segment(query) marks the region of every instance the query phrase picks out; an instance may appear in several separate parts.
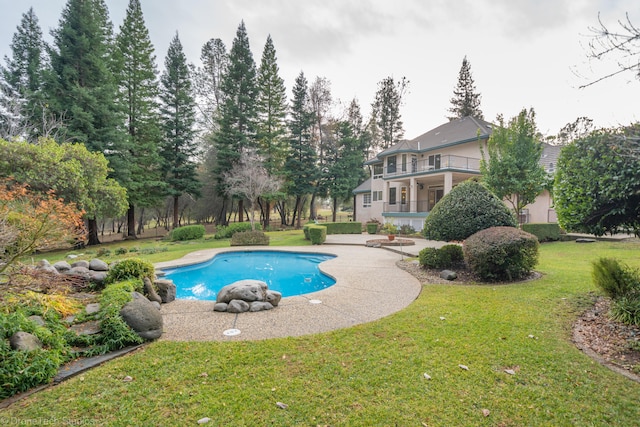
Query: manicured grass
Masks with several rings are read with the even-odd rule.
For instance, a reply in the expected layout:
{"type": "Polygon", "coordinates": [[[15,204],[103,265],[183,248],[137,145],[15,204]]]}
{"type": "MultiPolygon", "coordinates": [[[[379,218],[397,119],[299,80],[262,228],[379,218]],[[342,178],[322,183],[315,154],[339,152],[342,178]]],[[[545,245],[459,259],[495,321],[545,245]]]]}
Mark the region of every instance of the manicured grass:
{"type": "Polygon", "coordinates": [[[260,425],[439,426],[575,426],[636,425],[640,419],[640,385],[601,366],[576,349],[570,340],[570,324],[588,304],[595,289],[590,280],[591,261],[601,256],[615,257],[640,268],[640,243],[594,243],[586,245],[564,242],[541,245],[541,279],[512,285],[426,285],[418,299],[403,311],[378,321],[320,335],[252,342],[222,342],[192,343],[156,342],[133,354],[108,363],[57,386],[38,393],[0,412],[0,416],[23,421],[55,419],[94,422],[101,425],[195,425],[200,418],[211,417],[210,425],[256,426],[260,425]],[[285,410],[277,407],[277,401],[289,405],[285,410]],[[505,369],[515,370],[515,375],[504,373],[505,369]],[[122,380],[127,376],[134,377],[130,383],[122,380]]]}

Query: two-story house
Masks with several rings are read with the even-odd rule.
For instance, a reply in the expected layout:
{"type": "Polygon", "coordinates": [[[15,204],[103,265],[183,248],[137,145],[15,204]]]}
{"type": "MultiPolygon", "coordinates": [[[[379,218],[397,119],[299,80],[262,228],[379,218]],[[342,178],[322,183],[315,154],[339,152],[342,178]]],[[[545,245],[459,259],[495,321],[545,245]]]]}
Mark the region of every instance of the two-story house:
{"type": "MultiPolygon", "coordinates": [[[[489,122],[471,117],[465,117],[441,125],[411,140],[404,140],[381,152],[365,163],[371,169],[371,177],[354,190],[354,220],[364,222],[374,219],[399,225],[410,225],[417,231],[421,230],[426,217],[435,204],[457,184],[463,181],[480,175],[481,148],[485,147],[491,134],[493,125],[489,122]]],[[[523,222],[557,222],[550,194],[546,190],[535,201],[521,212],[523,222]]],[[[541,162],[549,173],[553,172],[559,151],[558,147],[545,144],[541,162]]]]}

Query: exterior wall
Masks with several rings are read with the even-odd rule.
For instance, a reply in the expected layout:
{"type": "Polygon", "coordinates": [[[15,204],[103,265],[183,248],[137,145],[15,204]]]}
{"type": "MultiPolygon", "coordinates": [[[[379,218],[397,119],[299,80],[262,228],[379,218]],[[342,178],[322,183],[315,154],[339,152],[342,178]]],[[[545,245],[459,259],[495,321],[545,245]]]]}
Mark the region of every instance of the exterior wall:
{"type": "Polygon", "coordinates": [[[553,223],[557,222],[557,217],[555,211],[552,207],[553,205],[553,201],[549,192],[546,190],[536,198],[535,202],[525,207],[528,211],[527,222],[532,223],[553,223]]]}

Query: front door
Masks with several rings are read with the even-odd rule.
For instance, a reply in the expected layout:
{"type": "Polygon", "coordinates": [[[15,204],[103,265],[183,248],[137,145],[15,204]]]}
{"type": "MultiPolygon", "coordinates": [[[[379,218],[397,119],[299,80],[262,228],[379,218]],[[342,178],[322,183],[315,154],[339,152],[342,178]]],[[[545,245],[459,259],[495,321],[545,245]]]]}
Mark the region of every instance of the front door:
{"type": "Polygon", "coordinates": [[[429,188],[428,195],[428,200],[429,208],[428,206],[429,211],[433,208],[436,203],[442,198],[444,194],[444,190],[442,187],[438,188],[434,188],[429,188]]]}

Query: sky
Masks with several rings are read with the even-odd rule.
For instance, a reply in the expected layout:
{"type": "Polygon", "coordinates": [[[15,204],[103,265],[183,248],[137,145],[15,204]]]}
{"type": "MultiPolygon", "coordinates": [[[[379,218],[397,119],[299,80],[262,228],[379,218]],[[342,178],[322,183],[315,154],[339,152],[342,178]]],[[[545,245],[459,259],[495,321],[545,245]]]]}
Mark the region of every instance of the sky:
{"type": "MultiPolygon", "coordinates": [[[[638,105],[640,82],[630,71],[585,88],[579,87],[618,69],[616,58],[590,61],[588,46],[599,18],[612,30],[619,29],[618,20],[624,20],[627,12],[635,25],[640,25],[640,11],[635,0],[265,0],[141,0],[145,20],[156,51],[158,71],[164,70],[164,59],[170,40],[178,33],[189,62],[199,66],[201,48],[209,39],[220,38],[230,50],[239,23],[244,20],[255,62],[258,66],[268,34],[273,38],[281,77],[285,80],[289,99],[296,76],[302,71],[310,83],[319,76],[329,80],[337,114],[355,98],[367,119],[379,82],[390,75],[398,80],[405,76],[410,82],[401,112],[406,138],[412,139],[446,122],[463,57],[467,57],[486,121],[495,121],[499,113],[507,119],[515,116],[524,108],[535,108],[538,130],[547,135],[555,135],[564,125],[584,116],[593,119],[596,127],[620,126],[640,120],[638,105]]],[[[10,55],[10,43],[23,14],[32,6],[39,20],[46,41],[51,42],[50,30],[56,28],[67,0],[0,0],[2,23],[0,27],[0,56],[10,55]]],[[[125,16],[128,0],[106,0],[112,22],[117,32],[125,16]]]]}

